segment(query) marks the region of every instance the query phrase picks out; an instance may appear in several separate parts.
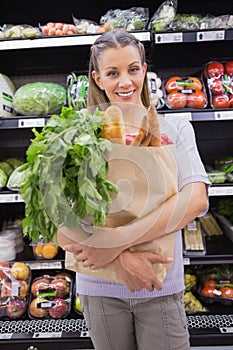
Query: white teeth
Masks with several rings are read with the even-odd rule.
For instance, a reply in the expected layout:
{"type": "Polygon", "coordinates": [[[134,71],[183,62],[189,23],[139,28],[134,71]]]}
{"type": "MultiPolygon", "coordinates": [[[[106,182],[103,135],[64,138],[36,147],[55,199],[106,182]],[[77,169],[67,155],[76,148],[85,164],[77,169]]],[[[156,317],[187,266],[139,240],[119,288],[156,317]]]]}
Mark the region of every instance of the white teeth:
{"type": "Polygon", "coordinates": [[[118,93],[118,95],[123,97],[127,97],[133,94],[133,91],[125,93],[118,93]]]}

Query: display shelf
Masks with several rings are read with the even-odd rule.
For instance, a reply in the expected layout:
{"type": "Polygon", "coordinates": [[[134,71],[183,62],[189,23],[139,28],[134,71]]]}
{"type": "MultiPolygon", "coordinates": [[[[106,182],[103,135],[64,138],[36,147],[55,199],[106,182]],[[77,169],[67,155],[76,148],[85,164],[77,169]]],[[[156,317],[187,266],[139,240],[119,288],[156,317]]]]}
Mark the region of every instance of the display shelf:
{"type": "Polygon", "coordinates": [[[189,254],[189,256],[185,256],[183,257],[183,261],[184,265],[208,265],[212,264],[214,265],[219,264],[217,263],[223,264],[227,263],[232,264],[233,260],[233,243],[223,234],[224,235],[213,237],[215,236],[208,238],[205,237],[206,249],[206,254],[202,256],[194,255],[189,254]]]}
{"type": "MultiPolygon", "coordinates": [[[[14,39],[0,40],[0,50],[5,50],[3,51],[12,50],[42,48],[62,47],[71,46],[92,45],[95,41],[101,34],[88,34],[84,35],[78,34],[80,35],[75,35],[59,37],[45,37],[29,39],[14,39]]],[[[132,33],[138,40],[143,41],[151,41],[151,35],[150,31],[133,31],[132,33]]]]}
{"type": "Polygon", "coordinates": [[[171,32],[153,33],[154,37],[153,38],[155,44],[168,44],[187,43],[189,42],[196,43],[212,41],[216,41],[233,40],[233,29],[212,29],[214,30],[209,30],[185,32],[174,32],[176,31],[171,32]]]}

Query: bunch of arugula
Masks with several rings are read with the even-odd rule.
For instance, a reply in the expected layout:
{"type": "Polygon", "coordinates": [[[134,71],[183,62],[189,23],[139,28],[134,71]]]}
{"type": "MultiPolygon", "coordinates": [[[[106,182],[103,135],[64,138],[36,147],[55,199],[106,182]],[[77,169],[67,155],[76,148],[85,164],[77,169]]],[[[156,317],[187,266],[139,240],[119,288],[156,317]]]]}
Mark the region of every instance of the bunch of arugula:
{"type": "Polygon", "coordinates": [[[25,217],[22,223],[24,235],[37,242],[41,235],[46,242],[52,240],[56,241],[57,229],[62,226],[75,227],[87,216],[93,218],[93,225],[97,227],[106,223],[106,219],[112,200],[111,193],[118,193],[118,187],[106,179],[109,166],[104,152],[113,149],[110,141],[99,137],[99,133],[103,125],[102,113],[97,110],[91,115],[86,108],[76,112],[71,108],[64,107],[60,115],[52,115],[40,133],[36,129],[32,129],[35,136],[26,152],[26,162],[24,169],[26,177],[20,191],[25,203],[25,217]]]}

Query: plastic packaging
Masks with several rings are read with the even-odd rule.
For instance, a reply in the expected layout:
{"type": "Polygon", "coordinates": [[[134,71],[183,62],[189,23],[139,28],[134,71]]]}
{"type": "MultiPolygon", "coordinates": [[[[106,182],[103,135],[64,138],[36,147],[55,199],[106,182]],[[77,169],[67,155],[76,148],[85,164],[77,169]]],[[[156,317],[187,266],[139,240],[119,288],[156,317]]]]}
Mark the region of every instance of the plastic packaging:
{"type": "Polygon", "coordinates": [[[0,39],[10,39],[29,38],[33,38],[40,37],[40,31],[38,27],[34,27],[30,25],[26,24],[15,25],[11,24],[4,24],[1,28],[1,32],[0,39]]]}
{"type": "Polygon", "coordinates": [[[21,115],[30,116],[36,115],[38,116],[42,115],[46,116],[55,113],[59,113],[64,105],[66,98],[66,89],[61,85],[56,83],[50,82],[34,82],[23,85],[16,90],[13,100],[13,106],[16,112],[21,115]]]}
{"type": "Polygon", "coordinates": [[[39,242],[33,242],[33,241],[29,244],[32,246],[33,252],[35,259],[39,260],[44,259],[50,260],[55,258],[58,252],[59,248],[53,243],[55,242],[49,242],[45,243],[42,237],[37,241],[39,242]]]}
{"type": "Polygon", "coordinates": [[[30,318],[37,319],[47,319],[45,318],[61,319],[67,317],[71,310],[71,304],[73,281],[68,277],[59,277],[47,275],[42,276],[34,279],[31,284],[31,288],[29,310],[29,314],[30,318]]]}
{"type": "Polygon", "coordinates": [[[25,316],[27,309],[29,300],[29,296],[31,275],[30,267],[26,263],[22,262],[8,263],[10,262],[0,262],[0,318],[4,320],[12,320],[21,319],[25,316]]]}
{"type": "Polygon", "coordinates": [[[203,74],[207,87],[210,98],[210,103],[212,108],[217,109],[233,108],[233,61],[210,61],[204,66],[203,70],[203,74]]]}
{"type": "Polygon", "coordinates": [[[150,95],[151,104],[155,106],[158,109],[162,108],[165,104],[164,97],[164,93],[162,87],[162,82],[161,78],[159,78],[155,72],[149,72],[148,70],[147,74],[148,84],[150,95]]]}
{"type": "Polygon", "coordinates": [[[49,22],[45,24],[40,26],[40,29],[43,35],[46,36],[60,36],[73,35],[78,34],[78,31],[75,25],[70,23],[69,24],[65,23],[55,22],[49,22]]]}
{"type": "Polygon", "coordinates": [[[173,21],[176,15],[177,9],[177,0],[165,0],[159,7],[155,12],[150,20],[149,24],[148,25],[148,29],[152,31],[153,32],[158,32],[166,30],[170,29],[169,28],[169,26],[173,21]]]}
{"type": "Polygon", "coordinates": [[[212,275],[207,275],[203,277],[199,286],[198,291],[200,298],[203,302],[207,304],[211,304],[217,302],[227,306],[229,305],[233,305],[233,282],[232,277],[228,278],[217,274],[210,274],[212,275]]]}
{"type": "Polygon", "coordinates": [[[0,74],[0,118],[3,117],[10,117],[15,115],[16,114],[13,108],[13,97],[16,89],[15,88],[14,84],[10,78],[6,75],[4,74],[0,74]]]}
{"type": "Polygon", "coordinates": [[[196,109],[205,108],[207,105],[207,98],[204,86],[200,78],[192,76],[188,77],[172,76],[164,81],[165,100],[168,108],[173,109],[193,108],[196,109]]]}
{"type": "Polygon", "coordinates": [[[133,7],[125,10],[119,9],[111,9],[105,14],[101,16],[100,20],[100,24],[103,25],[105,31],[106,30],[118,29],[135,30],[142,30],[146,28],[149,18],[149,12],[148,8],[138,7],[133,7]]]}

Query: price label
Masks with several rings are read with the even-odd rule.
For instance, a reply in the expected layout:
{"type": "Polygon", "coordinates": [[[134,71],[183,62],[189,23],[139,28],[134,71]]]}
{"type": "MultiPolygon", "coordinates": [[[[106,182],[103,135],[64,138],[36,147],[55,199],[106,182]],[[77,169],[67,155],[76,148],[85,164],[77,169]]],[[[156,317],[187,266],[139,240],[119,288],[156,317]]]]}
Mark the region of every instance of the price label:
{"type": "Polygon", "coordinates": [[[192,120],[192,113],[190,112],[183,112],[179,113],[165,113],[165,117],[170,117],[168,116],[175,117],[181,117],[186,119],[190,121],[192,120]]]}
{"type": "Polygon", "coordinates": [[[24,202],[22,196],[19,194],[1,194],[0,197],[0,203],[9,203],[24,202]]]}
{"type": "Polygon", "coordinates": [[[62,336],[62,332],[44,332],[42,333],[35,333],[33,334],[33,338],[61,338],[62,336]]]}
{"type": "Polygon", "coordinates": [[[130,33],[133,34],[138,40],[143,41],[150,41],[150,32],[148,32],[144,31],[146,32],[130,33]]]}
{"type": "Polygon", "coordinates": [[[214,186],[209,188],[209,195],[212,196],[218,196],[233,195],[233,186],[226,186],[216,187],[218,186],[214,187],[214,186]]]}
{"type": "Polygon", "coordinates": [[[50,269],[61,269],[62,267],[62,263],[61,261],[57,261],[41,262],[31,261],[33,262],[28,262],[28,264],[32,270],[50,269]]]}
{"type": "Polygon", "coordinates": [[[222,327],[224,328],[220,328],[221,333],[233,333],[233,327],[222,327]]]}
{"type": "Polygon", "coordinates": [[[4,340],[5,339],[11,339],[13,335],[13,333],[1,333],[0,335],[0,339],[4,340]]]}
{"type": "Polygon", "coordinates": [[[182,33],[176,32],[178,33],[171,33],[155,34],[155,43],[159,44],[168,43],[172,43],[183,42],[183,33],[182,33]]]}
{"type": "Polygon", "coordinates": [[[183,258],[183,265],[190,265],[190,259],[188,258],[183,258]]]}
{"type": "Polygon", "coordinates": [[[30,118],[26,119],[26,118],[24,119],[19,119],[18,123],[18,127],[21,128],[26,128],[39,127],[43,127],[45,124],[45,119],[43,118],[30,118]]]}
{"type": "Polygon", "coordinates": [[[214,119],[217,120],[233,120],[233,110],[231,111],[222,111],[214,112],[214,119]]]}
{"type": "Polygon", "coordinates": [[[220,30],[216,31],[209,31],[197,32],[196,37],[196,41],[200,42],[203,41],[207,41],[224,40],[225,38],[225,31],[223,30],[220,30]]]}
{"type": "Polygon", "coordinates": [[[80,337],[90,337],[89,332],[87,331],[83,331],[80,333],[80,337]]]}

